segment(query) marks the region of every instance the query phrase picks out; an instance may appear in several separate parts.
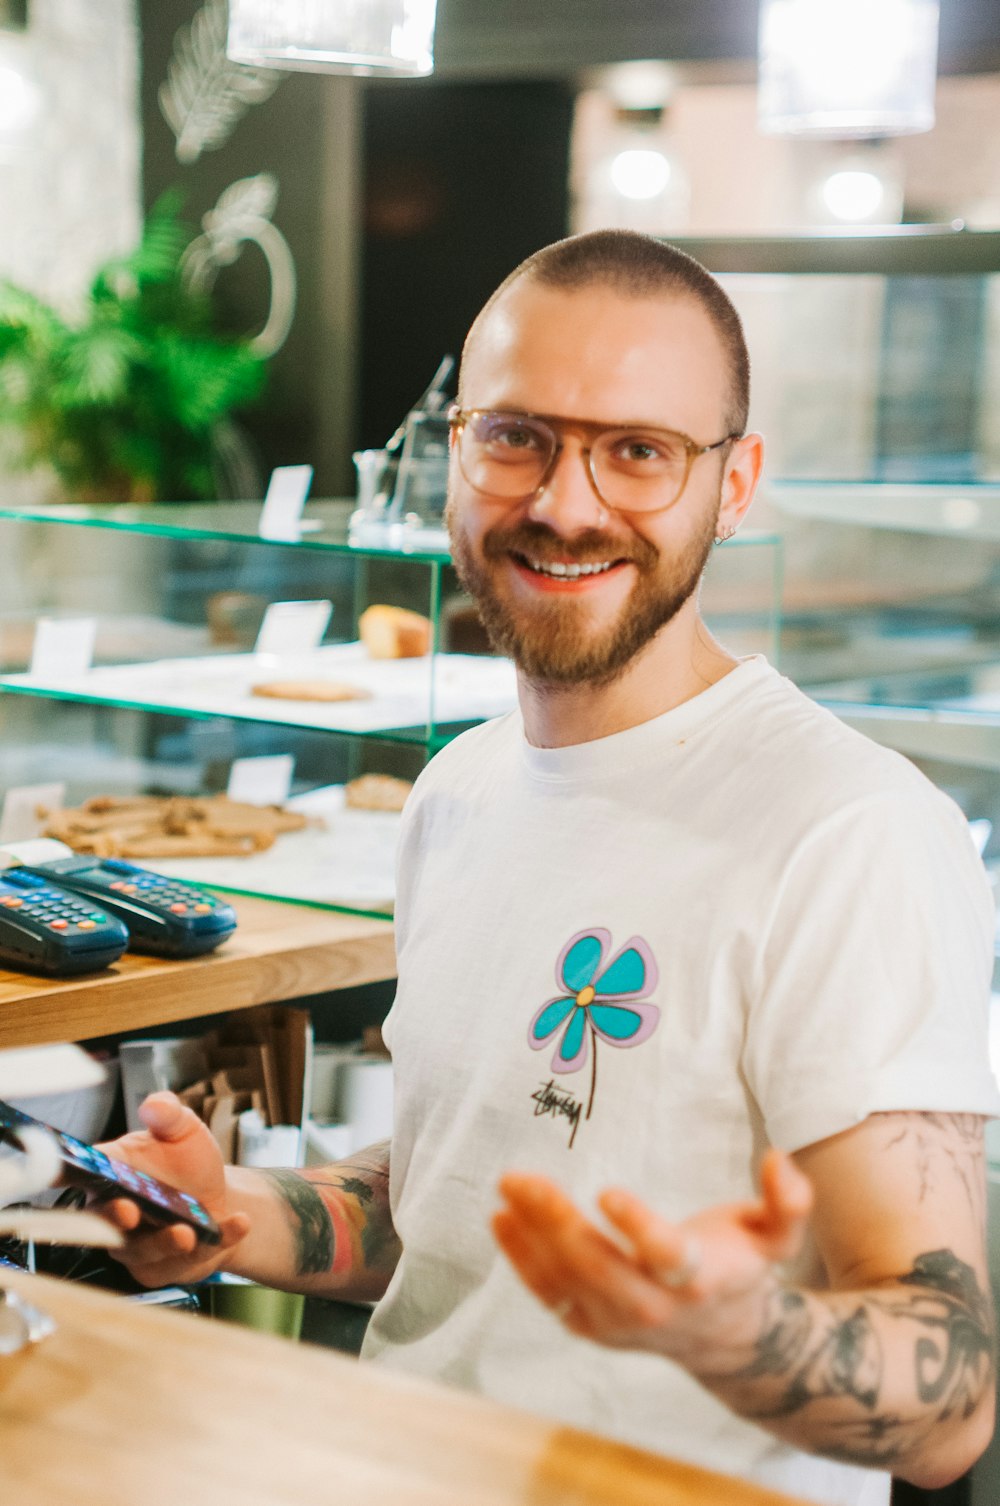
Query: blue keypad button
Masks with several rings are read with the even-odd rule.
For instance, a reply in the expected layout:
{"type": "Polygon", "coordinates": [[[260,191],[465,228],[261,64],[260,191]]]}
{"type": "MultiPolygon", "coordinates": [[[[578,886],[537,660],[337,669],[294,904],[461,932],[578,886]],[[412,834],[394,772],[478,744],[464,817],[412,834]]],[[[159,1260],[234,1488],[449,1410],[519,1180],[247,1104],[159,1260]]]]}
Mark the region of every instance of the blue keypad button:
{"type": "Polygon", "coordinates": [[[45,887],[47,881],[36,875],[22,872],[15,869],[4,873],[4,881],[17,887],[28,889],[36,889],[45,887]]]}

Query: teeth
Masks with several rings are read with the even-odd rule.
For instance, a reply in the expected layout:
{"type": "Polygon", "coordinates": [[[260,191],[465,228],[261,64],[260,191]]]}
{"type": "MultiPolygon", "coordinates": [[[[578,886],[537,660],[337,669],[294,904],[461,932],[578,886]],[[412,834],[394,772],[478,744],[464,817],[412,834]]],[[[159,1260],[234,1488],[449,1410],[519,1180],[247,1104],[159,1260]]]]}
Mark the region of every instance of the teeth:
{"type": "Polygon", "coordinates": [[[574,564],[576,563],[550,562],[552,563],[529,560],[527,562],[534,571],[550,577],[574,579],[584,576],[602,573],[610,569],[613,562],[574,564]]]}

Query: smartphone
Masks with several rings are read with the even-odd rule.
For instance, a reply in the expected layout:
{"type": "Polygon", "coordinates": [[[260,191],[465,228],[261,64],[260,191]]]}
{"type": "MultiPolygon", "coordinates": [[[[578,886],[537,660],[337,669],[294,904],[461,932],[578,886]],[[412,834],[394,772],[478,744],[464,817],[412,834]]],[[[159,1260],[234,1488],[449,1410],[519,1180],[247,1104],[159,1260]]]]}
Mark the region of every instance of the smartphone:
{"type": "Polygon", "coordinates": [[[159,1226],[182,1222],[192,1228],[201,1242],[218,1245],[222,1233],[209,1212],[196,1200],[187,1194],[108,1156],[99,1149],[49,1125],[44,1124],[10,1105],[0,1101],[0,1140],[19,1148],[18,1127],[40,1125],[51,1133],[58,1145],[62,1161],[61,1185],[81,1188],[100,1201],[124,1196],[138,1205],[146,1221],[159,1226]]]}

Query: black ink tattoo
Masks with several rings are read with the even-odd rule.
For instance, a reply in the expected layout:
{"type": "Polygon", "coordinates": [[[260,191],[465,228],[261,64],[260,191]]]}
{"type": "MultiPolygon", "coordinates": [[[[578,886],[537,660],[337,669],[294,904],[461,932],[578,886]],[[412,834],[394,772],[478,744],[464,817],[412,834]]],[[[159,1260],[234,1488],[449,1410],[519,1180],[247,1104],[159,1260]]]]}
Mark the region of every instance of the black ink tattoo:
{"type": "Polygon", "coordinates": [[[365,1204],[370,1204],[374,1197],[374,1192],[369,1184],[356,1177],[347,1177],[330,1185],[338,1185],[344,1193],[357,1197],[359,1201],[365,1204]]]}
{"type": "Polygon", "coordinates": [[[939,1424],[955,1417],[969,1418],[994,1384],[994,1342],[992,1305],[973,1268],[947,1249],[920,1254],[909,1273],[898,1279],[897,1290],[869,1293],[847,1312],[835,1295],[807,1293],[777,1286],[770,1292],[752,1358],[726,1378],[740,1383],[772,1377],[779,1385],[767,1408],[750,1414],[763,1422],[786,1418],[822,1401],[854,1403],[856,1410],[836,1408],[817,1424],[816,1447],[827,1456],[862,1465],[891,1467],[895,1460],[922,1444],[939,1424]],[[886,1319],[913,1329],[913,1406],[910,1415],[884,1409],[886,1319]]]}
{"type": "Polygon", "coordinates": [[[321,1197],[312,1184],[292,1170],[267,1170],[262,1173],[277,1186],[294,1222],[296,1274],[301,1276],[324,1273],[332,1267],[334,1254],[334,1232],[330,1215],[321,1197]]]}
{"type": "MultiPolygon", "coordinates": [[[[920,1112],[885,1115],[895,1131],[886,1144],[888,1150],[904,1144],[913,1150],[918,1183],[918,1201],[924,1202],[942,1170],[949,1170],[962,1185],[970,1207],[982,1227],[985,1219],[985,1162],[983,1120],[978,1114],[920,1112]]],[[[875,1121],[883,1116],[874,1115],[875,1121]]]]}
{"type": "Polygon", "coordinates": [[[993,1338],[990,1299],[982,1292],[974,1270],[946,1249],[920,1255],[911,1273],[901,1279],[901,1284],[939,1293],[938,1297],[917,1297],[921,1322],[930,1332],[916,1342],[916,1376],[918,1396],[922,1402],[942,1403],[941,1418],[950,1416],[957,1410],[967,1417],[974,1411],[982,1393],[982,1372],[992,1370],[993,1338]]]}

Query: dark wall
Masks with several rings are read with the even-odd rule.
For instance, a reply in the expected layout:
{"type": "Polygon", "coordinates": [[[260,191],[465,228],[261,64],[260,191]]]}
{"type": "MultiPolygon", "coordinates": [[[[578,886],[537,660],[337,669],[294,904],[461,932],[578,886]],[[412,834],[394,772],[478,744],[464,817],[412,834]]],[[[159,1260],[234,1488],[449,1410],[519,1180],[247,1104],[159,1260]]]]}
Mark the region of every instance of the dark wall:
{"type": "MultiPolygon", "coordinates": [[[[322,134],[323,90],[331,81],[313,73],[286,77],[271,98],[248,109],[222,147],[207,151],[192,164],[177,161],[174,135],[161,113],[156,95],[165,79],[177,29],[188,23],[199,8],[198,0],[141,0],[141,97],[144,144],[143,194],[147,208],[166,189],[179,185],[185,196],[185,217],[196,229],[223,189],[236,180],[269,171],[279,180],[279,197],[273,220],[293,249],[298,279],[298,310],[288,342],[271,363],[267,394],[245,426],[262,460],[265,474],[275,465],[314,460],[318,445],[312,399],[320,366],[319,326],[314,314],[320,299],[318,252],[321,241],[322,155],[318,147],[322,134]]],[[[233,331],[254,332],[261,327],[268,303],[267,271],[255,247],[249,247],[215,284],[223,320],[233,331]]]]}
{"type": "MultiPolygon", "coordinates": [[[[288,343],[271,363],[267,395],[244,423],[266,475],[274,465],[307,461],[317,465],[315,493],[342,491],[350,483],[349,450],[383,443],[431,377],[443,352],[458,354],[467,326],[490,291],[523,256],[566,233],[572,89],[563,82],[377,82],[297,72],[286,77],[270,98],[245,112],[225,144],[187,165],[177,161],[174,137],[157,104],[178,31],[199,11],[198,0],[141,0],[144,199],[148,207],[165,189],[180,185],[185,195],[185,215],[194,227],[234,180],[267,171],[280,183],[274,222],[292,247],[299,283],[297,314],[288,343]],[[328,343],[356,314],[361,320],[359,351],[349,355],[363,385],[361,395],[330,384],[328,343]],[[326,274],[339,223],[345,236],[363,236],[355,275],[335,286],[326,274]],[[361,147],[331,127],[331,91],[338,88],[364,117],[361,147]],[[324,428],[332,411],[351,410],[338,461],[324,428]],[[329,306],[334,299],[353,304],[344,321],[329,306]],[[351,195],[351,172],[362,177],[361,194],[351,195]],[[354,153],[361,159],[345,171],[342,159],[354,153]]],[[[267,307],[267,278],[262,259],[252,246],[217,279],[221,317],[235,331],[259,329],[267,307]]]]}
{"type": "Polygon", "coordinates": [[[443,353],[458,355],[467,328],[490,292],[524,256],[567,233],[569,144],[573,98],[570,86],[560,83],[384,83],[370,86],[364,95],[363,162],[365,194],[362,272],[360,439],[365,448],[382,445],[429,381],[443,353]]]}

